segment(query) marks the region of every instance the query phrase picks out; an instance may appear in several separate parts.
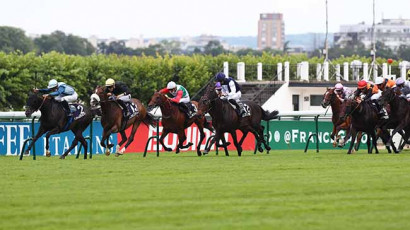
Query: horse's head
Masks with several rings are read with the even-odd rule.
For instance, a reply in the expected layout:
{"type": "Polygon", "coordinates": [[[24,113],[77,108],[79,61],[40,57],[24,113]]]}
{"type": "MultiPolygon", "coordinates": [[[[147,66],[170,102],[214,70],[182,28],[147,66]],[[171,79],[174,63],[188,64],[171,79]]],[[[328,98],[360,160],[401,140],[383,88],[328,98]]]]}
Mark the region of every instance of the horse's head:
{"type": "Polygon", "coordinates": [[[97,93],[97,89],[96,88],[95,93],[92,94],[90,98],[90,103],[91,109],[95,115],[101,116],[102,114],[101,106],[100,104],[100,100],[101,100],[97,93]]]}
{"type": "Polygon", "coordinates": [[[202,116],[209,111],[211,107],[211,103],[217,99],[218,97],[217,92],[216,94],[215,87],[211,84],[209,84],[206,89],[205,92],[205,93],[200,99],[198,103],[198,116],[202,116]]]}
{"type": "Polygon", "coordinates": [[[103,86],[96,86],[95,91],[94,93],[98,96],[100,100],[108,100],[108,97],[106,93],[105,92],[105,87],[103,86]]]}
{"type": "Polygon", "coordinates": [[[168,99],[165,95],[159,92],[154,92],[154,93],[150,99],[148,103],[148,111],[150,111],[154,108],[158,106],[160,106],[164,104],[168,99]]]}
{"type": "Polygon", "coordinates": [[[396,94],[392,88],[386,88],[382,93],[381,98],[380,96],[380,101],[382,105],[386,106],[388,104],[393,101],[393,100],[396,95],[396,94]]]}
{"type": "Polygon", "coordinates": [[[322,107],[325,108],[330,105],[330,103],[334,100],[335,96],[335,88],[327,88],[327,89],[323,97],[323,99],[321,103],[322,107]]]}
{"type": "Polygon", "coordinates": [[[43,102],[43,97],[42,99],[41,94],[35,93],[30,93],[26,103],[25,109],[25,113],[26,117],[30,117],[35,111],[39,110],[43,102]]]}

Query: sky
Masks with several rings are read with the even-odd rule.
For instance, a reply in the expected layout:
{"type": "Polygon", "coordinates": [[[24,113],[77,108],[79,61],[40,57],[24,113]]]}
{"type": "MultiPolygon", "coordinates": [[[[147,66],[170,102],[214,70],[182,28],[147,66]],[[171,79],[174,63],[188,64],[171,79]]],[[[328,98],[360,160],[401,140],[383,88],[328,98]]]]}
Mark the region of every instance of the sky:
{"type": "MultiPolygon", "coordinates": [[[[209,34],[219,36],[257,36],[257,24],[260,13],[283,13],[285,24],[285,34],[298,34],[311,32],[326,33],[326,0],[184,0],[0,0],[0,25],[17,27],[23,29],[28,34],[48,34],[57,30],[84,37],[95,35],[100,38],[109,38],[113,37],[123,39],[140,37],[149,38],[153,37],[196,36],[203,34],[209,34]]],[[[328,10],[329,32],[337,32],[341,24],[356,24],[362,22],[372,24],[373,17],[372,0],[328,0],[328,10]]],[[[410,0],[376,0],[376,24],[383,18],[409,18],[410,0]]]]}

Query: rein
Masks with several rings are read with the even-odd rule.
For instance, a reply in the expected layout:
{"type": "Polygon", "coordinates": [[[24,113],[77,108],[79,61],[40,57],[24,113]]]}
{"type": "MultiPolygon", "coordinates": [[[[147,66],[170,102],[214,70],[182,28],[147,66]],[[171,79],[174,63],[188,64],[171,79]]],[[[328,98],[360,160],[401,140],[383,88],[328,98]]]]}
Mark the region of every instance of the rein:
{"type": "Polygon", "coordinates": [[[40,106],[36,111],[40,110],[44,104],[44,103],[47,98],[48,97],[44,97],[42,102],[40,106]]]}

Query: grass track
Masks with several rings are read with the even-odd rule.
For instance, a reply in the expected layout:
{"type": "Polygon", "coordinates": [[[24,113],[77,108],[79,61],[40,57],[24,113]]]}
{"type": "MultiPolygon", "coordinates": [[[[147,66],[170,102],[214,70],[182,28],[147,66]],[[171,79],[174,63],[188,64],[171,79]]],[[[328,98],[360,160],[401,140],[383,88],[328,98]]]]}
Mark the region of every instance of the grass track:
{"type": "Polygon", "coordinates": [[[344,151],[322,151],[317,155],[312,149],[306,154],[300,151],[272,151],[270,155],[246,153],[240,158],[232,152],[230,157],[210,155],[199,158],[194,153],[170,154],[164,153],[158,158],[151,154],[145,160],[141,154],[129,154],[118,158],[99,155],[92,160],[77,160],[72,157],[62,161],[55,157],[50,158],[38,157],[37,161],[26,158],[21,162],[15,157],[0,157],[1,174],[0,181],[0,229],[373,229],[410,229],[410,153],[388,154],[384,151],[378,155],[361,152],[348,156],[344,151]]]}

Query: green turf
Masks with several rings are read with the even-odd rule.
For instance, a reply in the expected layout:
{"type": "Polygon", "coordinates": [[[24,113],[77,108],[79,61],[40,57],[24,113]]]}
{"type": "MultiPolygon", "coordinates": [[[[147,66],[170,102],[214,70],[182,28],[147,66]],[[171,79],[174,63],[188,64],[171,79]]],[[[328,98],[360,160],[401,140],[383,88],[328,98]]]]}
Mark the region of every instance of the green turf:
{"type": "Polygon", "coordinates": [[[77,160],[71,157],[63,161],[55,157],[50,158],[40,157],[35,161],[29,158],[20,161],[15,157],[0,157],[0,229],[373,229],[410,229],[410,152],[399,154],[367,154],[362,151],[348,156],[344,151],[322,151],[318,154],[311,150],[306,154],[300,151],[272,151],[270,155],[246,153],[240,159],[232,152],[230,157],[210,155],[199,158],[193,153],[171,154],[163,152],[158,159],[153,153],[144,159],[141,154],[129,154],[118,158],[99,155],[90,160],[77,160]]]}

